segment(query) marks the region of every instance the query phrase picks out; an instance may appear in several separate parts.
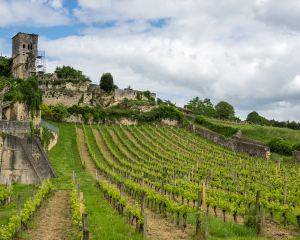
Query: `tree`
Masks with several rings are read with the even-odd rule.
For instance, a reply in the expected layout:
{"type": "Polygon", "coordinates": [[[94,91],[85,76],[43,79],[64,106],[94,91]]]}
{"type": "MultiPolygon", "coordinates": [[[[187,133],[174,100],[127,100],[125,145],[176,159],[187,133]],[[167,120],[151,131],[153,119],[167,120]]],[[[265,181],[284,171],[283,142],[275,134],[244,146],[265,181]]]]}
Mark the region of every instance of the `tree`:
{"type": "Polygon", "coordinates": [[[269,121],[265,118],[261,116],[255,111],[254,111],[250,113],[249,113],[246,120],[247,122],[261,125],[267,125],[269,121]]]}
{"type": "Polygon", "coordinates": [[[213,105],[210,100],[211,99],[205,98],[203,101],[203,115],[209,117],[215,117],[216,115],[216,111],[213,105]]]}
{"type": "Polygon", "coordinates": [[[115,89],[117,87],[114,84],[113,79],[113,75],[112,77],[111,73],[104,73],[101,77],[100,84],[100,88],[104,90],[105,91],[109,92],[115,89]]]}
{"type": "Polygon", "coordinates": [[[227,102],[223,101],[220,101],[215,107],[216,112],[216,116],[221,119],[232,120],[234,120],[235,116],[235,114],[234,107],[227,102]]]}
{"type": "Polygon", "coordinates": [[[6,77],[10,77],[11,75],[12,59],[10,58],[4,57],[0,57],[0,76],[6,77]]]}
{"type": "Polygon", "coordinates": [[[208,117],[215,117],[216,114],[215,111],[214,107],[210,100],[211,99],[205,98],[203,101],[198,98],[200,97],[196,97],[189,101],[189,103],[185,106],[190,110],[194,113],[194,114],[207,116],[208,117]]]}
{"type": "Polygon", "coordinates": [[[57,67],[55,71],[56,75],[57,75],[58,79],[66,80],[79,81],[90,81],[88,77],[83,74],[82,71],[74,69],[73,67],[69,66],[64,66],[62,67],[57,67]]]}

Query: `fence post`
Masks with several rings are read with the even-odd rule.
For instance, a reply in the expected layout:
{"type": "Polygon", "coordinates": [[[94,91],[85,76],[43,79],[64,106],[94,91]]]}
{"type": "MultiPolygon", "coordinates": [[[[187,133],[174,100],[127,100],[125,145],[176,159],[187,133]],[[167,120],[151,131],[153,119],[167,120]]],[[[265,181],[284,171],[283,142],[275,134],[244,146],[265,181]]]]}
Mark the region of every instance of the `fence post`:
{"type": "Polygon", "coordinates": [[[21,196],[19,192],[18,195],[18,215],[21,216],[21,196]]]}
{"type": "Polygon", "coordinates": [[[259,205],[260,193],[260,191],[257,191],[256,196],[255,212],[256,224],[256,233],[259,234],[261,233],[261,228],[259,216],[260,208],[259,210],[260,205],[259,207],[260,203],[259,205]]]}
{"type": "Polygon", "coordinates": [[[84,213],[82,215],[82,222],[83,236],[83,240],[89,240],[89,232],[87,228],[87,215],[88,214],[84,213]]]}

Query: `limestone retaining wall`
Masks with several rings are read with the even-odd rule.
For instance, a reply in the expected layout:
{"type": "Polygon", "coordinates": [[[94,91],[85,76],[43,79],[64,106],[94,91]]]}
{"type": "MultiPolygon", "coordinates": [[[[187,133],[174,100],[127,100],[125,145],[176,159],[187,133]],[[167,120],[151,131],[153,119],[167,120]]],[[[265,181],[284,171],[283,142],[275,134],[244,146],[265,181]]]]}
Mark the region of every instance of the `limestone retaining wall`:
{"type": "Polygon", "coordinates": [[[251,155],[249,156],[253,156],[260,157],[266,159],[270,159],[270,151],[269,147],[266,146],[252,141],[248,141],[245,139],[240,138],[236,137],[232,138],[227,138],[219,134],[206,129],[197,127],[193,125],[188,128],[203,137],[216,143],[221,145],[234,151],[245,153],[251,155]]]}

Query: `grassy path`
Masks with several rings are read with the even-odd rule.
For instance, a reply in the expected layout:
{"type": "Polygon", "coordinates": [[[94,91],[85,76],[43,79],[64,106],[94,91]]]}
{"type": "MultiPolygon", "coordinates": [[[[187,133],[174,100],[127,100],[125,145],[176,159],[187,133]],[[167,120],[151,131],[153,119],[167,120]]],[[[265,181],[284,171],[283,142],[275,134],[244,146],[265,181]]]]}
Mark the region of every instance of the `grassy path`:
{"type": "Polygon", "coordinates": [[[69,195],[67,191],[56,191],[43,205],[39,210],[33,221],[30,225],[28,230],[24,233],[22,235],[18,240],[58,240],[77,239],[73,234],[72,222],[70,217],[71,213],[69,195]]]}
{"type": "Polygon", "coordinates": [[[58,143],[49,154],[50,160],[59,177],[54,180],[55,186],[58,189],[69,189],[73,169],[76,173],[80,184],[80,188],[84,195],[85,204],[85,208],[88,215],[88,225],[92,240],[138,240],[142,239],[142,235],[137,233],[129,226],[125,223],[121,216],[120,217],[106,201],[100,191],[96,188],[94,179],[89,173],[82,169],[79,153],[77,149],[75,125],[67,124],[57,124],[60,130],[60,135],[58,143]]]}

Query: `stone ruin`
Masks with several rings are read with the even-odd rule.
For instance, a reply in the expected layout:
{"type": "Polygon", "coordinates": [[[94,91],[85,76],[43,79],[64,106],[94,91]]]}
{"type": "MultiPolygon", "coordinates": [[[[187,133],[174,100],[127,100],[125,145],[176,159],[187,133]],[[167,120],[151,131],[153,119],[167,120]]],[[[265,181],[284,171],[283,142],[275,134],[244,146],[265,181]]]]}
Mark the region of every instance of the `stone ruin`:
{"type": "Polygon", "coordinates": [[[20,33],[19,31],[19,33],[15,35],[12,39],[12,57],[13,61],[12,68],[12,73],[15,78],[16,78],[24,79],[36,74],[36,61],[38,54],[38,35],[34,34],[20,33]]]}

